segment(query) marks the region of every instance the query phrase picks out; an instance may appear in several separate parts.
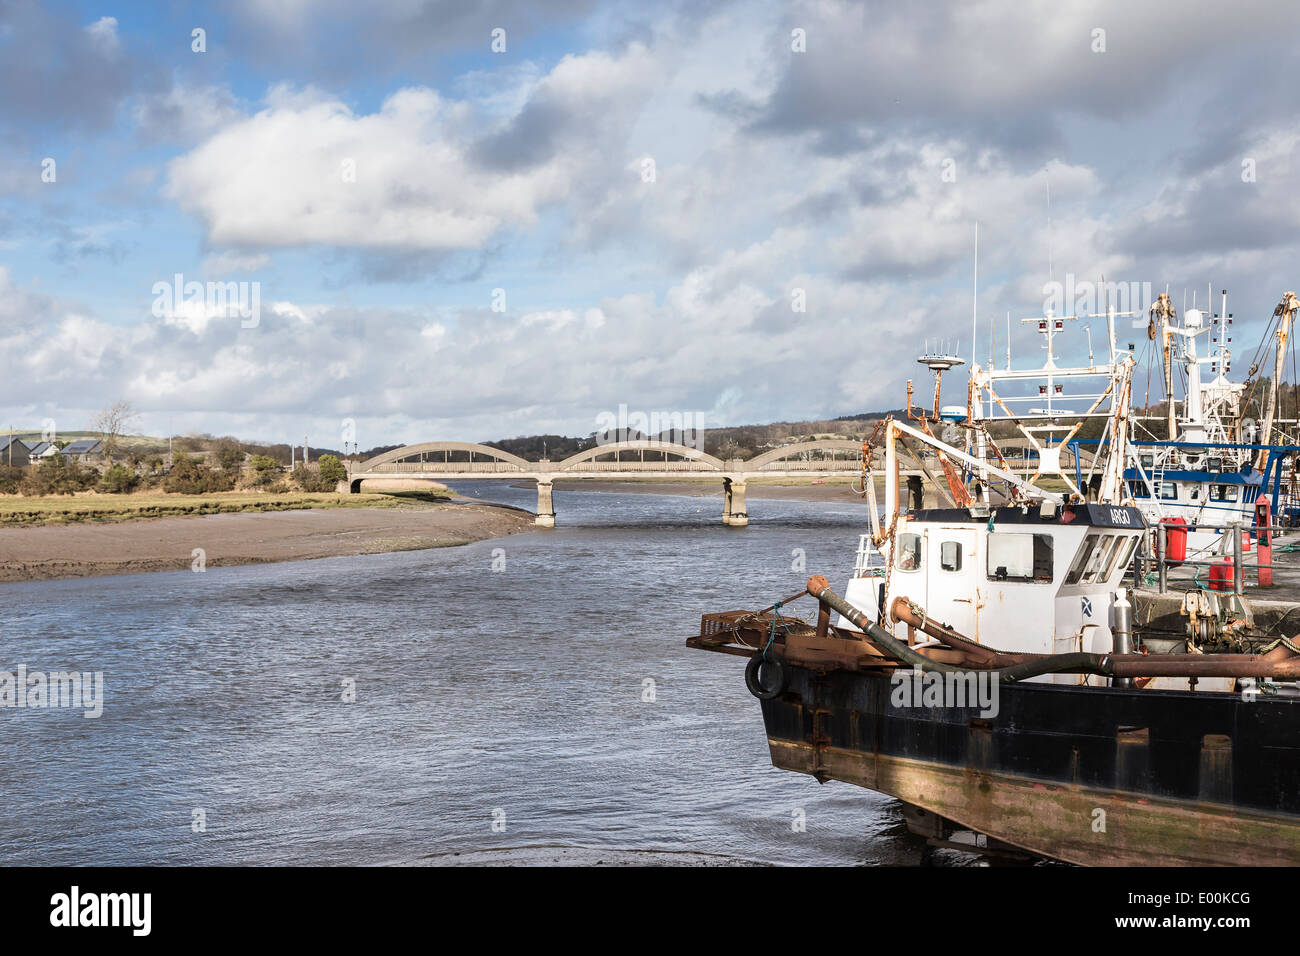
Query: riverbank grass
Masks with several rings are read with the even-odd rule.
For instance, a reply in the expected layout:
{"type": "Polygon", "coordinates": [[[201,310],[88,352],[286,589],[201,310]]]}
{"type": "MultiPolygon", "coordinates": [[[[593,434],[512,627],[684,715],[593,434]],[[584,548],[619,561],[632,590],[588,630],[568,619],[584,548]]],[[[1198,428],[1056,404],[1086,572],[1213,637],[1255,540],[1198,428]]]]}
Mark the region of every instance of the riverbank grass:
{"type": "Polygon", "coordinates": [[[325,508],[421,508],[450,500],[451,494],[437,491],[401,492],[383,494],[291,493],[278,494],[238,491],[196,495],[152,493],[130,494],[82,494],[70,496],[29,497],[9,495],[0,496],[0,527],[82,523],[100,523],[141,519],[229,513],[267,512],[325,508]]]}

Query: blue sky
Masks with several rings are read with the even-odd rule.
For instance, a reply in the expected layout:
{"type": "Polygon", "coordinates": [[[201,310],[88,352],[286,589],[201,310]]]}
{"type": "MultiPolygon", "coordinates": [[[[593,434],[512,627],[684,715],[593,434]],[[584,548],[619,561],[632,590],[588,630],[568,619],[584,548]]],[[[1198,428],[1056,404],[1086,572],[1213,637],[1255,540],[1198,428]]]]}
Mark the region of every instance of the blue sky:
{"type": "MultiPolygon", "coordinates": [[[[352,419],[362,446],[439,438],[480,440],[538,432],[590,433],[599,414],[619,408],[700,413],[715,425],[817,417],[898,406],[925,338],[969,341],[972,231],[981,222],[981,355],[989,321],[1039,314],[1050,251],[1054,277],[1150,283],[1157,291],[1229,287],[1241,351],[1251,352],[1280,294],[1296,287],[1300,120],[1295,51],[1277,38],[1296,35],[1297,10],[1279,2],[1060,5],[1006,0],[946,6],[847,2],[646,4],[297,0],[272,4],[0,4],[0,422],[77,430],[118,397],[138,408],[140,430],[223,433],[264,440],[335,434],[352,419]],[[180,273],[188,283],[258,283],[261,310],[254,325],[210,301],[156,314],[154,287],[180,273]],[[193,29],[205,30],[205,51],[192,50],[193,29]]],[[[1027,361],[1036,342],[1028,331],[1015,344],[1027,361]]],[[[1081,356],[1081,333],[1061,345],[1081,356]]]]}

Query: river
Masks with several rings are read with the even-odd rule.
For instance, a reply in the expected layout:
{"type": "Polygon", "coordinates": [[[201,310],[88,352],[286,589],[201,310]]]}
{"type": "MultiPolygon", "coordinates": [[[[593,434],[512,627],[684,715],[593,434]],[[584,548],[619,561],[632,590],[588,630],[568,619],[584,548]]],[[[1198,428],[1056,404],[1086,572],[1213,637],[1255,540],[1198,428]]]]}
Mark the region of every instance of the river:
{"type": "MultiPolygon", "coordinates": [[[[851,570],[864,510],[854,504],[751,499],[748,529],[722,527],[720,498],[557,490],[558,528],[455,548],[179,572],[0,585],[6,620],[0,669],[103,671],[105,707],[97,720],[71,709],[0,709],[5,799],[0,804],[0,864],[397,864],[450,854],[528,847],[687,851],[759,864],[915,864],[919,846],[906,835],[899,804],[864,790],[771,768],[758,704],[743,687],[743,659],[686,649],[704,611],[758,607],[797,590],[814,571],[842,585],[851,570]]],[[[536,494],[501,482],[458,483],[460,492],[532,508],[536,494]]]]}

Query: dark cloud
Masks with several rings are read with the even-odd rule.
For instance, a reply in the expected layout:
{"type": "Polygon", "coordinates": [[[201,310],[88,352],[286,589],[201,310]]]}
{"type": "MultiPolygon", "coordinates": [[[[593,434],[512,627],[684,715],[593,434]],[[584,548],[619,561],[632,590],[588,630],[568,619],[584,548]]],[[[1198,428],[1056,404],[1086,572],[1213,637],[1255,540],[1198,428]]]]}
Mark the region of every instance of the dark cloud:
{"type": "Polygon", "coordinates": [[[763,117],[764,103],[733,89],[712,92],[703,92],[696,94],[695,101],[700,107],[729,120],[746,123],[753,122],[763,117]]]}
{"type": "Polygon", "coordinates": [[[329,84],[355,77],[404,74],[421,78],[433,76],[446,65],[443,59],[449,53],[470,50],[489,53],[493,29],[506,30],[507,49],[501,61],[517,62],[537,56],[536,39],[554,30],[571,31],[595,4],[595,0],[554,0],[543,5],[530,0],[485,0],[473,4],[457,0],[429,0],[419,3],[378,1],[358,4],[348,0],[312,0],[291,4],[269,4],[255,0],[241,0],[234,8],[229,45],[240,50],[240,56],[274,69],[279,77],[329,84]]]}
{"type": "Polygon", "coordinates": [[[1245,64],[1295,60],[1296,53],[1277,41],[1300,27],[1300,7],[1259,2],[1229,5],[1100,3],[1084,8],[1065,5],[1032,6],[1017,2],[986,3],[976,9],[966,5],[907,5],[871,0],[859,3],[803,3],[785,15],[786,26],[773,36],[771,53],[779,75],[752,129],[768,133],[812,132],[824,138],[833,130],[888,123],[890,131],[944,131],[1014,152],[1040,153],[1062,143],[1062,126],[1081,115],[1109,121],[1127,121],[1169,99],[1177,91],[1222,71],[1245,64]],[[807,52],[790,50],[790,29],[806,30],[807,52]],[[1105,52],[1094,52],[1094,30],[1104,30],[1105,52]]]}
{"type": "Polygon", "coordinates": [[[128,54],[126,41],[118,37],[115,25],[102,20],[96,27],[93,19],[82,23],[67,12],[25,0],[0,0],[0,88],[3,92],[3,104],[0,108],[0,124],[29,130],[70,128],[84,130],[101,130],[110,126],[125,98],[136,88],[156,88],[164,82],[157,69],[128,54]]]}
{"type": "Polygon", "coordinates": [[[1294,128],[1300,128],[1300,44],[1280,45],[1266,57],[1255,57],[1221,66],[1212,87],[1205,92],[1202,103],[1192,121],[1197,135],[1186,129],[1174,145],[1174,153],[1182,173],[1192,176],[1228,161],[1250,155],[1261,130],[1285,122],[1294,128]]]}
{"type": "Polygon", "coordinates": [[[471,159],[494,171],[512,172],[540,165],[548,161],[555,155],[571,117],[564,107],[543,94],[529,101],[523,109],[505,128],[478,141],[471,150],[471,159]]]}
{"type": "Polygon", "coordinates": [[[1166,189],[1152,205],[1151,214],[1142,221],[1116,229],[1115,242],[1117,249],[1142,257],[1175,256],[1208,253],[1224,256],[1234,252],[1262,251],[1297,244],[1297,203],[1292,199],[1299,177],[1292,176],[1271,186],[1266,182],[1242,183],[1238,167],[1224,166],[1214,178],[1186,191],[1177,185],[1166,189]]]}
{"type": "Polygon", "coordinates": [[[407,283],[434,280],[450,284],[472,283],[481,279],[489,262],[501,254],[500,243],[495,241],[478,250],[362,250],[355,253],[337,253],[332,257],[340,270],[323,281],[326,288],[345,288],[357,281],[368,283],[407,283]]]}

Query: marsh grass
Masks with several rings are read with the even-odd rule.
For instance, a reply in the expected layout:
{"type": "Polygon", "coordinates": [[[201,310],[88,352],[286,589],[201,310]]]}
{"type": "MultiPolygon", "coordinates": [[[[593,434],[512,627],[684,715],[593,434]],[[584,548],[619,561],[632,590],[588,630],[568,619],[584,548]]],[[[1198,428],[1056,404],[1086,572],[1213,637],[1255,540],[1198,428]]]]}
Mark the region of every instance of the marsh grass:
{"type": "Polygon", "coordinates": [[[231,513],[269,512],[323,508],[415,508],[451,500],[448,493],[420,491],[356,495],[296,492],[277,494],[237,491],[197,495],[167,494],[152,492],[136,494],[80,494],[72,496],[27,497],[10,495],[0,496],[0,527],[80,523],[101,523],[141,519],[231,513]]]}

